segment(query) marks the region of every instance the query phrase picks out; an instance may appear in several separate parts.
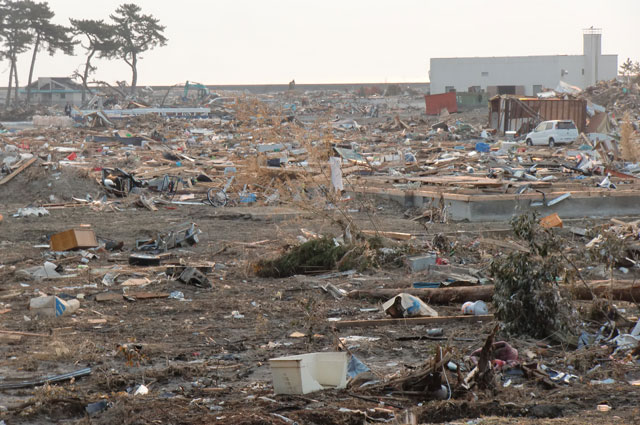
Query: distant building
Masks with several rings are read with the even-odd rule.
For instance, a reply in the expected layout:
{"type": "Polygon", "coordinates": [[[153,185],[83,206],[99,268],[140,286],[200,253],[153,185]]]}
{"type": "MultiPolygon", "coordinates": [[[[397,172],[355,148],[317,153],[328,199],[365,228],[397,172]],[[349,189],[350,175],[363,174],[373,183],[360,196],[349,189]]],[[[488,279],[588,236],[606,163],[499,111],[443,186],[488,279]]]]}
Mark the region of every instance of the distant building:
{"type": "MultiPolygon", "coordinates": [[[[79,84],[75,83],[71,78],[65,77],[56,78],[52,77],[42,77],[30,84],[31,94],[31,103],[37,103],[48,106],[59,105],[65,105],[69,103],[72,105],[80,105],[82,101],[82,93],[83,87],[79,84]]],[[[26,98],[27,88],[19,89],[22,98],[26,98]]]]}
{"type": "Polygon", "coordinates": [[[580,88],[585,88],[601,80],[609,80],[617,77],[618,63],[617,55],[602,55],[601,50],[601,29],[585,29],[583,35],[583,55],[516,56],[498,57],[440,58],[431,58],[430,63],[431,94],[445,93],[451,91],[475,92],[486,91],[491,96],[498,94],[534,95],[546,88],[555,89],[561,81],[580,88]]]}

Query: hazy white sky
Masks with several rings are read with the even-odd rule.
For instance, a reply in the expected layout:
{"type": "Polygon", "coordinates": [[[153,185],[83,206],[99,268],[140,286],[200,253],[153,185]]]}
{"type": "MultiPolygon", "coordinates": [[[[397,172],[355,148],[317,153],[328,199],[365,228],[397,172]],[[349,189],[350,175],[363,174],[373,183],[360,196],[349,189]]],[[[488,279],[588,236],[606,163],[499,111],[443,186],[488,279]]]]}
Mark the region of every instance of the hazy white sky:
{"type": "MultiPolygon", "coordinates": [[[[167,46],[148,52],[139,65],[139,85],[178,84],[188,80],[211,84],[239,84],[286,83],[295,77],[297,83],[374,82],[428,82],[429,57],[538,55],[542,54],[582,54],[582,29],[593,25],[603,29],[602,53],[619,54],[619,64],[628,57],[640,61],[640,0],[388,0],[317,0],[136,0],[144,12],[153,14],[166,26],[167,46]]],[[[68,18],[107,18],[124,0],[48,0],[58,23],[68,25],[68,18]]],[[[84,49],[78,48],[75,56],[58,55],[54,57],[41,53],[36,64],[35,76],[68,76],[84,62],[84,49]]],[[[98,60],[96,79],[112,82],[125,79],[130,82],[130,70],[124,62],[98,60]]],[[[20,84],[26,83],[30,53],[19,58],[20,84]]],[[[1,77],[8,81],[8,64],[4,61],[0,66],[1,77]]]]}

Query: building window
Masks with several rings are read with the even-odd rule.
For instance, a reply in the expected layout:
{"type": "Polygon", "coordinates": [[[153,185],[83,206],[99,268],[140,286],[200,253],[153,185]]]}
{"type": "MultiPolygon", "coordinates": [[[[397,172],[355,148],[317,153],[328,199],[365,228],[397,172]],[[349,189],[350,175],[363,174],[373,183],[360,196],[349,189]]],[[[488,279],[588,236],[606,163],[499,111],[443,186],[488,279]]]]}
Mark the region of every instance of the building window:
{"type": "Polygon", "coordinates": [[[483,71],[482,73],[481,71],[481,76],[484,77],[485,77],[489,76],[489,72],[485,71],[483,71]]]}
{"type": "Polygon", "coordinates": [[[585,73],[585,71],[583,67],[582,69],[582,75],[586,74],[585,73]]]}
{"type": "Polygon", "coordinates": [[[445,86],[445,91],[446,93],[451,92],[456,92],[456,90],[454,86],[445,86]]]}
{"type": "Polygon", "coordinates": [[[499,95],[515,95],[516,93],[516,86],[497,86],[497,90],[499,95]]]}
{"type": "Polygon", "coordinates": [[[66,98],[66,94],[64,93],[60,93],[60,99],[64,99],[66,98]]]}

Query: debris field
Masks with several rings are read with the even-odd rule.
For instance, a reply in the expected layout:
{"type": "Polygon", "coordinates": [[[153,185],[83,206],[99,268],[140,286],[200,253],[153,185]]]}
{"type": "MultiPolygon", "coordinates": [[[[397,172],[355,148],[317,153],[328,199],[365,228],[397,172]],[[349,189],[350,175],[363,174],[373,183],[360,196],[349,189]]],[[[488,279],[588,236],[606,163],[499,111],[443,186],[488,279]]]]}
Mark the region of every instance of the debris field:
{"type": "Polygon", "coordinates": [[[7,424],[152,424],[375,424],[638,423],[640,419],[640,306],[640,209],[637,86],[614,80],[583,91],[592,117],[606,114],[606,133],[583,133],[570,145],[527,146],[523,134],[504,135],[489,126],[487,108],[426,116],[423,96],[415,92],[389,96],[326,91],[251,94],[231,92],[185,104],[149,99],[122,107],[136,112],[115,117],[103,111],[75,111],[70,119],[42,109],[31,125],[3,128],[0,137],[0,420],[7,424]]]}

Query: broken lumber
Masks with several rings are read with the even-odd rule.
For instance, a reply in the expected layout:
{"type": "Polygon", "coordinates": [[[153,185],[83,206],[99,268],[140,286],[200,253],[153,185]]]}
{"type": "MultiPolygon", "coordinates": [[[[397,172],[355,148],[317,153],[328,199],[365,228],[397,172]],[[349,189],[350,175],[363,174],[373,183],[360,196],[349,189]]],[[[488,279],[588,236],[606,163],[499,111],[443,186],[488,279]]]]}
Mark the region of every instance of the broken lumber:
{"type": "Polygon", "coordinates": [[[6,184],[25,169],[31,165],[38,159],[35,155],[34,157],[30,159],[8,175],[1,180],[0,181],[0,186],[6,184]]]}
{"type": "Polygon", "coordinates": [[[33,333],[16,331],[2,330],[0,330],[0,334],[13,335],[25,336],[44,337],[49,337],[50,335],[38,333],[33,333]]]}
{"type": "Polygon", "coordinates": [[[491,314],[487,315],[468,315],[429,317],[401,318],[395,319],[354,320],[350,321],[329,322],[329,323],[337,329],[360,327],[374,327],[392,325],[409,325],[407,326],[426,324],[430,325],[434,324],[454,322],[481,322],[492,321],[495,317],[491,314]]]}
{"type": "Polygon", "coordinates": [[[401,240],[410,240],[413,236],[409,233],[393,232],[387,231],[365,230],[362,230],[361,233],[370,236],[380,236],[385,237],[390,239],[401,240]]]}
{"type": "Polygon", "coordinates": [[[445,288],[393,288],[387,289],[357,290],[349,292],[348,296],[352,298],[367,298],[385,300],[389,299],[403,292],[412,295],[417,296],[429,304],[446,304],[458,302],[465,302],[471,300],[491,301],[494,291],[494,285],[484,285],[482,286],[464,286],[445,288]]]}
{"type": "Polygon", "coordinates": [[[129,297],[141,300],[145,299],[168,298],[170,294],[169,293],[157,292],[130,292],[125,295],[129,297]]]}

